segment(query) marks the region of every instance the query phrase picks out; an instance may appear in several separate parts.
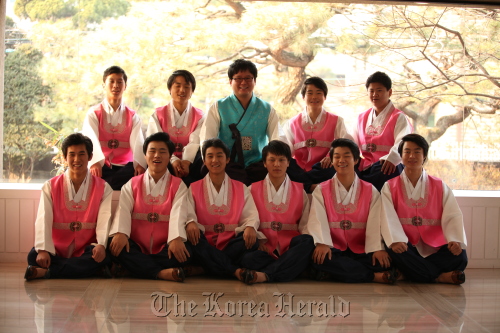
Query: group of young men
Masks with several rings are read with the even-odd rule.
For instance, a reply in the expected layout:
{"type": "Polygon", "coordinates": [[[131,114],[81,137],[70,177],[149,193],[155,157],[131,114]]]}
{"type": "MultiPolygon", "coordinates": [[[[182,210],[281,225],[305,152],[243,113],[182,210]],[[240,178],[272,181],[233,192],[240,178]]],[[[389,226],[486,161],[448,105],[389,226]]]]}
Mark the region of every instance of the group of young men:
{"type": "Polygon", "coordinates": [[[406,116],[391,103],[392,83],[386,73],[376,72],[367,79],[366,86],[373,107],[359,115],[356,129],[350,134],[342,118],[323,109],[328,91],[326,83],[318,77],[307,78],[301,92],[307,108],[286,123],[282,135],[276,110],[253,93],[258,69],[249,61],[240,59],[229,65],[228,76],[233,93],[213,104],[206,115],[189,102],[197,84],[194,76],[186,70],[175,71],[166,82],[172,98],[168,105],[156,109],[150,119],[144,140],[139,116],[123,104],[122,98],[128,80],[125,72],[116,65],[107,69],[103,77],[106,99],[87,113],[81,134],[72,134],[63,141],[62,150],[68,166],[67,172],[44,183],[36,223],[35,245],[29,254],[25,279],[89,277],[96,274],[182,281],[188,276],[203,274],[234,277],[248,284],[276,281],[290,281],[301,275],[320,280],[391,283],[403,279],[422,282],[464,283],[467,262],[465,235],[462,216],[451,190],[440,180],[427,174],[423,168],[429,146],[423,137],[414,134],[406,116]],[[121,190],[119,205],[112,219],[111,190],[121,190]]]}

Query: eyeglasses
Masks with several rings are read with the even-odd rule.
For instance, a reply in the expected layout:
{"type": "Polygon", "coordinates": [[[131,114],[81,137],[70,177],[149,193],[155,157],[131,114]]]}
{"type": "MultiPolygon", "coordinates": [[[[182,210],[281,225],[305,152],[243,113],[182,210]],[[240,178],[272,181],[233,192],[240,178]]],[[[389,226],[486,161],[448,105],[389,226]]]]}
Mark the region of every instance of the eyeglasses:
{"type": "Polygon", "coordinates": [[[231,80],[237,81],[235,82],[240,83],[244,81],[247,82],[249,82],[255,79],[252,77],[247,77],[245,78],[234,78],[231,80]]]}

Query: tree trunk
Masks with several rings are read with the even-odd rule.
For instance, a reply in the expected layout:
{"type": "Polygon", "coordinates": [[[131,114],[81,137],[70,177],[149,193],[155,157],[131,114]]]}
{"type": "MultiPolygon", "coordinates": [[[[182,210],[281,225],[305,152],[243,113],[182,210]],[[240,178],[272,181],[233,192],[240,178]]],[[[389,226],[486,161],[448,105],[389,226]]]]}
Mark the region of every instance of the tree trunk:
{"type": "Polygon", "coordinates": [[[277,91],[275,100],[279,103],[287,105],[292,104],[295,102],[297,95],[300,91],[303,84],[306,78],[305,67],[284,67],[282,71],[277,72],[279,79],[279,86],[277,91]]]}

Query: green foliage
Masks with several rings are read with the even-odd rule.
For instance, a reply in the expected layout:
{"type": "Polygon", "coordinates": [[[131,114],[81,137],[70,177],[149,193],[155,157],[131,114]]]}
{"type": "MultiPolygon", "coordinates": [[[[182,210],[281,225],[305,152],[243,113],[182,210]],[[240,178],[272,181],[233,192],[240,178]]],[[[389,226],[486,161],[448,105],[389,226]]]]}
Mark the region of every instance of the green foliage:
{"type": "Polygon", "coordinates": [[[41,52],[30,45],[25,44],[6,56],[5,63],[5,82],[9,83],[5,85],[4,100],[4,157],[9,175],[13,174],[19,178],[31,178],[34,164],[49,153],[49,149],[42,137],[48,133],[47,129],[35,120],[35,110],[40,107],[47,107],[51,92],[51,88],[44,84],[38,72],[38,68],[43,56],[41,52]]]}
{"type": "Polygon", "coordinates": [[[76,9],[74,7],[72,2],[61,0],[17,0],[14,7],[15,14],[21,17],[28,18],[32,20],[53,20],[72,16],[76,13],[76,9]]]}
{"type": "Polygon", "coordinates": [[[105,18],[116,18],[126,14],[131,6],[127,0],[80,0],[77,13],[73,16],[72,20],[75,27],[83,28],[90,23],[100,24],[105,18]]]}
{"type": "Polygon", "coordinates": [[[6,16],[6,18],[5,25],[6,29],[10,29],[14,27],[15,27],[15,23],[13,19],[8,16],[6,16]]]}
{"type": "Polygon", "coordinates": [[[115,18],[126,14],[130,6],[128,0],[16,0],[14,7],[14,11],[16,15],[33,20],[51,20],[53,21],[71,17],[73,22],[73,27],[84,28],[88,25],[96,23],[100,24],[104,18],[115,18]]]}

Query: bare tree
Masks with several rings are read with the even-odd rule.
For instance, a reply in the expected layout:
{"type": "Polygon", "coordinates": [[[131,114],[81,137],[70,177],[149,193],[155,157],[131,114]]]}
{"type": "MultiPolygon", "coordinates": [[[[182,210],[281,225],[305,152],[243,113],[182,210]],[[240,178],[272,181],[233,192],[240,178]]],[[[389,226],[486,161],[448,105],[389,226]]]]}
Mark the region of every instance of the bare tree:
{"type": "Polygon", "coordinates": [[[464,121],[469,116],[475,114],[498,114],[500,107],[500,77],[494,74],[499,65],[500,51],[496,26],[498,25],[500,10],[453,8],[427,8],[392,6],[376,13],[376,18],[370,32],[360,29],[358,30],[369,42],[374,49],[374,53],[385,54],[392,62],[385,64],[389,69],[391,63],[401,70],[396,77],[395,99],[397,106],[413,120],[417,132],[424,136],[431,142],[442,136],[449,127],[464,121]],[[430,128],[428,119],[434,114],[436,107],[441,103],[449,103],[455,107],[456,113],[442,117],[430,128]]]}

